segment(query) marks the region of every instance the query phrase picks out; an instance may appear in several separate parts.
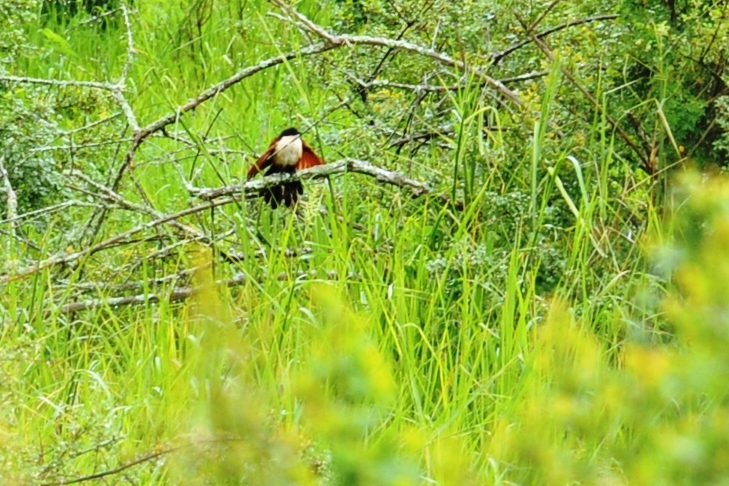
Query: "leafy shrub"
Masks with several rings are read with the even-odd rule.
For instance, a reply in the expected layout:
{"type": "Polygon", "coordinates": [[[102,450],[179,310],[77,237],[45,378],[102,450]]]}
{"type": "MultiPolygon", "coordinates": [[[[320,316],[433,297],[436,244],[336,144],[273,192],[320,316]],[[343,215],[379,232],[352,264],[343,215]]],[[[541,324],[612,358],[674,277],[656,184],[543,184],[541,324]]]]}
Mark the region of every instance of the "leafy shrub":
{"type": "MultiPolygon", "coordinates": [[[[5,91],[0,98],[0,153],[4,158],[10,181],[18,196],[18,211],[24,212],[39,208],[53,202],[60,194],[63,188],[59,167],[51,152],[41,150],[51,145],[59,130],[57,125],[55,113],[48,101],[47,89],[28,86],[5,91]]],[[[5,200],[0,202],[0,208],[4,208],[5,200]]]]}
{"type": "MultiPolygon", "coordinates": [[[[720,3],[622,0],[619,4],[623,29],[625,63],[621,65],[614,61],[610,70],[615,84],[631,82],[630,88],[621,90],[617,97],[622,107],[626,110],[637,140],[658,138],[666,164],[689,154],[702,165],[715,164],[726,165],[728,159],[719,141],[726,136],[727,130],[715,122],[722,119],[719,97],[729,94],[729,86],[724,75],[729,65],[726,46],[729,41],[729,19],[720,3]],[[677,143],[678,153],[671,145],[671,137],[677,143]]],[[[620,53],[616,50],[613,54],[616,62],[620,53]]]]}
{"type": "Polygon", "coordinates": [[[23,24],[33,18],[39,4],[39,0],[0,0],[0,73],[4,72],[6,66],[12,64],[18,55],[28,48],[28,45],[23,28],[23,24]]]}

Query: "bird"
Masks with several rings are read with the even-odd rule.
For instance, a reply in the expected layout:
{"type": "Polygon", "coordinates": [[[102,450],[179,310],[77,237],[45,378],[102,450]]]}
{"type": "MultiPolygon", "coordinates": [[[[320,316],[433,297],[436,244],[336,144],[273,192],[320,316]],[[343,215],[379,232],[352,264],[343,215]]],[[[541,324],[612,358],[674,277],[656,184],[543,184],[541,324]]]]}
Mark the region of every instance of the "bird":
{"type": "MultiPolygon", "coordinates": [[[[266,176],[279,173],[293,174],[298,171],[324,164],[324,162],[301,137],[301,133],[295,128],[291,127],[282,131],[280,135],[273,140],[268,148],[258,159],[248,171],[248,181],[267,168],[266,176]]],[[[293,181],[286,181],[271,187],[263,188],[260,193],[266,203],[275,209],[282,203],[291,208],[297,203],[299,194],[303,194],[303,184],[298,180],[293,181]]]]}

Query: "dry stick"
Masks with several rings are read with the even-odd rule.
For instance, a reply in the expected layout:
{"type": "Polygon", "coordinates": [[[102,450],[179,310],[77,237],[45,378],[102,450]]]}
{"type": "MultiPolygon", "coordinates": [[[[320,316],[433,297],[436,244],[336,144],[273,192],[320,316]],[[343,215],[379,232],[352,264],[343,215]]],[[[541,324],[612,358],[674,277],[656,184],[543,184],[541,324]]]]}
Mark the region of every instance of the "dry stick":
{"type": "MultiPolygon", "coordinates": [[[[155,287],[184,280],[188,280],[194,273],[210,267],[213,263],[209,261],[203,264],[182,270],[176,273],[162,277],[150,278],[143,281],[135,281],[118,284],[113,284],[109,282],[74,282],[74,290],[79,295],[85,292],[93,292],[104,291],[117,292],[142,291],[148,287],[155,287]]],[[[60,280],[52,285],[56,289],[65,289],[71,284],[70,280],[60,280]]]]}
{"type": "MultiPolygon", "coordinates": [[[[400,148],[412,142],[419,141],[426,141],[444,136],[444,135],[449,136],[453,134],[453,132],[449,130],[442,130],[440,131],[426,132],[422,133],[414,134],[410,136],[403,137],[390,142],[389,147],[398,147],[400,148]]],[[[494,128],[493,126],[488,128],[494,128]]]]}
{"type": "MultiPolygon", "coordinates": [[[[11,218],[0,220],[0,224],[18,221],[22,219],[31,218],[39,215],[58,211],[66,208],[70,206],[83,206],[96,207],[97,205],[81,201],[73,200],[69,200],[55,205],[46,207],[18,215],[11,218]]],[[[0,176],[3,172],[2,161],[0,158],[0,176]]]]}
{"type": "MultiPolygon", "coordinates": [[[[85,130],[90,129],[113,120],[117,118],[122,115],[122,112],[117,112],[106,117],[78,128],[73,129],[66,131],[61,132],[63,136],[68,136],[85,130]]],[[[76,145],[77,148],[81,145],[76,145]]]]}
{"type": "Polygon", "coordinates": [[[125,86],[126,81],[133,59],[135,51],[133,41],[131,23],[127,6],[125,4],[121,6],[126,29],[127,41],[127,57],[121,75],[117,84],[120,86],[125,86]]]}
{"type": "MultiPolygon", "coordinates": [[[[634,152],[643,164],[643,169],[647,174],[651,175],[655,172],[651,166],[649,160],[636,143],[629,135],[610,114],[604,111],[602,106],[592,95],[587,89],[580,84],[570,70],[563,66],[560,66],[560,70],[595,108],[613,127],[621,138],[634,152]]],[[[543,52],[551,61],[555,62],[555,57],[549,48],[545,45],[543,41],[532,35],[532,40],[543,52]]]]}
{"type": "Polygon", "coordinates": [[[520,75],[500,79],[499,81],[506,84],[507,83],[518,82],[525,81],[538,78],[545,77],[549,75],[549,71],[532,71],[534,72],[527,73],[520,75]]]}
{"type": "MultiPolygon", "coordinates": [[[[156,220],[160,220],[165,218],[164,214],[149,206],[140,205],[127,200],[107,187],[94,181],[84,174],[77,172],[73,174],[101,192],[93,195],[112,202],[129,210],[145,214],[156,220]]],[[[215,243],[204,233],[192,227],[182,224],[175,219],[164,221],[177,230],[186,237],[205,242],[207,245],[215,243]]],[[[224,256],[226,252],[222,252],[224,256]]]]}
{"type": "Polygon", "coordinates": [[[33,148],[28,150],[29,153],[38,153],[62,150],[60,151],[72,150],[76,150],[120,144],[124,142],[128,142],[133,141],[133,138],[125,138],[121,139],[117,139],[100,142],[90,142],[81,144],[67,145],[51,145],[33,148]]]}
{"type": "MultiPolygon", "coordinates": [[[[384,68],[385,62],[392,53],[394,58],[397,53],[395,48],[389,48],[379,62],[375,69],[368,78],[368,82],[372,82],[377,78],[384,68]]],[[[405,20],[398,10],[393,5],[392,6],[400,18],[406,24],[395,40],[401,40],[410,28],[417,24],[418,20],[405,20]]],[[[361,87],[359,91],[360,96],[363,102],[366,102],[367,93],[366,95],[367,88],[361,87]]],[[[426,9],[432,6],[433,1],[429,4],[424,4],[421,13],[426,9]]]]}
{"type": "Polygon", "coordinates": [[[537,18],[532,24],[530,24],[527,30],[532,33],[536,28],[546,17],[562,0],[553,0],[550,4],[537,18]]]}
{"type": "MultiPolygon", "coordinates": [[[[456,84],[444,86],[431,85],[426,83],[414,84],[403,83],[386,80],[375,80],[367,82],[346,71],[340,71],[345,75],[355,82],[364,90],[369,90],[374,87],[389,87],[413,91],[417,93],[424,92],[432,92],[436,93],[441,92],[457,91],[466,87],[466,84],[456,84]]],[[[510,83],[521,82],[548,76],[549,71],[542,71],[540,72],[534,71],[525,74],[499,79],[499,82],[505,84],[510,83]]]]}
{"type": "Polygon", "coordinates": [[[472,68],[462,61],[456,60],[445,54],[407,41],[368,36],[355,36],[343,34],[337,35],[331,34],[322,27],[312,21],[292,7],[286,4],[281,0],[270,0],[289,15],[293,21],[303,25],[306,29],[322,38],[331,46],[354,45],[365,45],[401,49],[405,51],[412,52],[428,57],[448,66],[455,67],[465,72],[473,73],[489,86],[496,90],[513,103],[519,106],[523,104],[519,96],[500,82],[489,76],[481,68],[472,68]]]}
{"type": "MultiPolygon", "coordinates": [[[[169,215],[160,218],[136,227],[101,242],[84,250],[68,254],[47,259],[27,268],[16,274],[0,276],[0,284],[4,284],[30,276],[45,269],[58,265],[71,263],[89,255],[115,245],[140,232],[150,228],[155,228],[160,225],[172,222],[182,217],[232,202],[232,198],[227,198],[191,208],[169,215]]],[[[196,230],[192,231],[198,235],[202,235],[196,230]]],[[[176,224],[181,227],[188,228],[178,223],[176,224]]]]}
{"type": "MultiPolygon", "coordinates": [[[[197,293],[209,287],[207,286],[198,286],[194,287],[176,288],[168,293],[153,293],[122,297],[91,299],[84,301],[67,304],[60,308],[60,313],[66,314],[105,306],[111,307],[115,307],[135,305],[142,305],[150,303],[167,302],[171,303],[187,299],[197,293]]],[[[241,274],[231,279],[215,282],[215,286],[221,286],[232,287],[241,285],[245,283],[246,279],[245,275],[241,274]]]]}
{"type": "Polygon", "coordinates": [[[203,445],[212,445],[233,442],[238,442],[244,439],[233,436],[203,440],[202,441],[174,446],[151,452],[135,460],[117,467],[113,469],[78,478],[48,483],[41,483],[40,486],[63,486],[85,482],[100,479],[117,474],[138,465],[152,460],[164,455],[180,451],[186,449],[203,445]]]}
{"type": "Polygon", "coordinates": [[[122,10],[126,29],[127,43],[127,54],[126,61],[119,79],[112,93],[117,102],[120,106],[123,113],[129,125],[135,133],[139,131],[140,127],[135,114],[131,106],[124,96],[123,92],[126,86],[127,77],[133,60],[135,49],[134,49],[131,25],[128,12],[126,5],[122,5],[121,10],[122,10]]]}

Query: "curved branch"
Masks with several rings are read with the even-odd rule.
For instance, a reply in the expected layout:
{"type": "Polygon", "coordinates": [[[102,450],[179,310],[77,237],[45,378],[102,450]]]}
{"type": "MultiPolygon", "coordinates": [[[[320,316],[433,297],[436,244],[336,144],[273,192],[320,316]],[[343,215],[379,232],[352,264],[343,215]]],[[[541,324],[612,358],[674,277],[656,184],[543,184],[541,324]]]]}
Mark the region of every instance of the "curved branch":
{"type": "Polygon", "coordinates": [[[265,60],[253,66],[249,66],[232,76],[204,91],[195,98],[180,106],[173,112],[161,118],[138,130],[135,134],[133,143],[126,156],[126,163],[119,169],[115,182],[111,185],[112,189],[116,188],[128,165],[133,162],[134,153],[147,137],[176,122],[181,115],[194,109],[204,102],[216,96],[246,78],[266,69],[296,58],[324,52],[337,48],[339,45],[325,43],[310,46],[297,51],[288,53],[265,60]]]}
{"type": "Polygon", "coordinates": [[[329,44],[337,46],[346,45],[367,45],[392,48],[416,53],[433,59],[448,66],[455,67],[466,72],[472,73],[513,103],[519,106],[523,104],[518,94],[508,88],[501,82],[487,75],[483,69],[470,66],[443,53],[407,41],[368,36],[355,36],[343,34],[333,35],[281,0],[270,0],[276,5],[286,12],[297,23],[323,39],[329,44]]]}

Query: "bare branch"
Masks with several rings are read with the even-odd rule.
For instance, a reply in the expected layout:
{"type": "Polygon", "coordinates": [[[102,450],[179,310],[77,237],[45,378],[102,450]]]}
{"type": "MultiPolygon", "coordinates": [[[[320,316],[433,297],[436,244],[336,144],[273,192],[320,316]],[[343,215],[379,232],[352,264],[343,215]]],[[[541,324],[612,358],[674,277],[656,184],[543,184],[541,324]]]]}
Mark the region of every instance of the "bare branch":
{"type": "MultiPolygon", "coordinates": [[[[362,88],[368,90],[374,87],[390,87],[410,90],[416,92],[440,92],[455,91],[466,88],[466,84],[441,85],[421,84],[411,84],[396,82],[385,80],[375,80],[368,82],[360,79],[349,72],[341,71],[347,76],[355,82],[362,88]]],[[[547,71],[533,72],[507,78],[500,79],[499,82],[506,84],[507,83],[520,82],[543,77],[545,77],[550,73],[547,71]]]]}
{"type": "Polygon", "coordinates": [[[134,50],[131,24],[128,9],[126,5],[121,5],[126,30],[127,44],[127,55],[123,70],[112,94],[119,105],[129,125],[134,133],[139,131],[140,127],[135,114],[131,106],[123,93],[126,88],[126,80],[133,60],[135,49],[134,50]]]}
{"type": "MultiPolygon", "coordinates": [[[[123,114],[121,112],[117,112],[98,120],[90,123],[81,127],[61,132],[63,135],[67,136],[96,127],[103,124],[113,120],[117,118],[123,114]]],[[[74,146],[78,148],[78,145],[74,146]]]]}
{"type": "Polygon", "coordinates": [[[83,477],[70,480],[42,484],[41,486],[62,486],[80,483],[99,479],[116,474],[142,463],[148,462],[161,456],[174,452],[180,448],[178,447],[157,451],[146,455],[129,463],[123,465],[111,470],[98,473],[83,477]]]}
{"type": "Polygon", "coordinates": [[[213,200],[220,197],[238,195],[242,193],[254,195],[259,193],[261,189],[273,186],[289,180],[305,180],[326,177],[330,175],[352,172],[364,174],[376,178],[378,182],[395,185],[401,188],[409,187],[417,197],[433,191],[427,184],[408,178],[404,174],[383,169],[364,161],[353,159],[345,159],[336,162],[315,167],[298,172],[294,175],[282,174],[277,174],[262,178],[249,181],[242,185],[234,185],[221,188],[196,191],[198,197],[203,200],[213,200]]]}
{"type": "Polygon", "coordinates": [[[500,82],[505,83],[521,82],[533,79],[545,77],[549,75],[549,71],[536,71],[528,73],[511,77],[505,78],[500,79],[500,82]]]}
{"type": "Polygon", "coordinates": [[[121,139],[108,140],[101,142],[92,142],[80,144],[66,145],[52,145],[33,148],[28,150],[29,153],[36,153],[63,150],[74,150],[119,144],[125,142],[133,141],[133,138],[125,138],[121,139]]]}
{"type": "Polygon", "coordinates": [[[117,84],[118,88],[124,88],[129,71],[132,64],[135,51],[133,41],[131,23],[127,6],[122,4],[121,8],[126,29],[127,41],[127,57],[119,80],[117,84]]]}
{"type": "MultiPolygon", "coordinates": [[[[19,220],[37,216],[42,214],[59,211],[71,206],[85,206],[96,207],[96,205],[74,200],[69,200],[55,205],[46,207],[19,215],[10,216],[10,211],[8,211],[8,219],[0,220],[0,224],[19,221],[19,220]]],[[[4,169],[2,166],[2,160],[0,157],[0,175],[4,174],[4,169]]]]}

